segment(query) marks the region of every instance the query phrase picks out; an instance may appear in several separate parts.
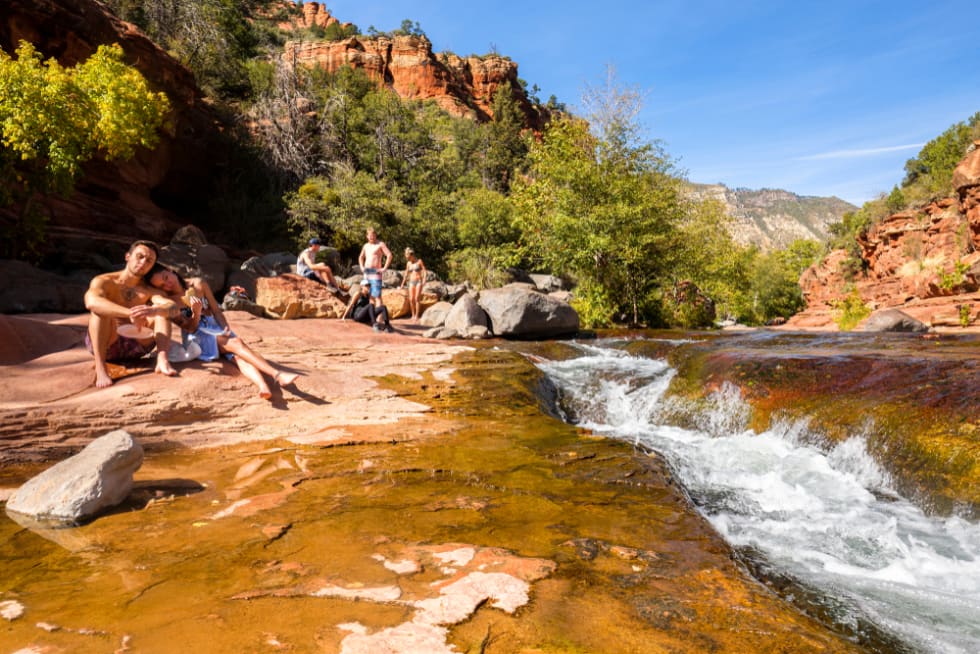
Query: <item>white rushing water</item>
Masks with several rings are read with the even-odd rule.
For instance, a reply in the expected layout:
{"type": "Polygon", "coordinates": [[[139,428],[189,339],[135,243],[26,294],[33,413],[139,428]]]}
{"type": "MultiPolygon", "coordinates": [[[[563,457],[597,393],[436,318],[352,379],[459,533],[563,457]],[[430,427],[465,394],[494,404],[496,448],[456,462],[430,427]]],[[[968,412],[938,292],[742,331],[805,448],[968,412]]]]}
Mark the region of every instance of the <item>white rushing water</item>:
{"type": "Polygon", "coordinates": [[[868,622],[904,643],[909,651],[949,654],[980,653],[980,526],[958,518],[932,518],[893,491],[887,475],[868,454],[860,433],[827,451],[803,423],[778,424],[761,435],[746,429],[749,411],[735,387],[722,388],[695,417],[696,429],[666,425],[666,417],[677,412],[663,396],[674,372],[665,361],[634,356],[600,343],[580,346],[584,356],[573,360],[538,364],[562,391],[563,407],[575,423],[596,432],[646,445],[664,455],[712,525],[736,548],[750,548],[764,557],[766,565],[826,597],[837,622],[851,628],[868,622]]]}

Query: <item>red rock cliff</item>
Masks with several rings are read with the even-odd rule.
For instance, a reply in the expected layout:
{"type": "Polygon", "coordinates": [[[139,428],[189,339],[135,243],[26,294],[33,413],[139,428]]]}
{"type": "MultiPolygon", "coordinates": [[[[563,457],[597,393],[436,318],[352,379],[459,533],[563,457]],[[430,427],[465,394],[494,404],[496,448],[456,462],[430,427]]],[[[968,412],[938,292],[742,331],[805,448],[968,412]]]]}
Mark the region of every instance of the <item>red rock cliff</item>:
{"type": "Polygon", "coordinates": [[[980,311],[980,217],[980,140],[954,171],[953,184],[956,195],[916,209],[899,212],[872,226],[859,240],[864,271],[854,277],[846,274],[847,253],[843,250],[834,251],[802,274],[800,282],[808,309],[789,320],[788,327],[833,327],[833,303],[855,289],[865,304],[874,309],[897,308],[928,324],[946,326],[959,325],[960,306],[968,305],[971,323],[977,322],[980,311]]]}
{"type": "Polygon", "coordinates": [[[339,41],[290,41],[285,44],[285,59],[303,65],[322,67],[332,72],[346,65],[365,71],[371,78],[395,91],[400,97],[408,99],[433,100],[443,109],[456,116],[468,116],[481,121],[489,120],[492,116],[491,104],[494,93],[500,85],[509,82],[515,99],[526,117],[527,126],[539,131],[546,119],[531,103],[518,81],[518,65],[507,58],[495,55],[462,58],[452,53],[433,53],[428,38],[415,36],[369,37],[358,36],[339,41]]]}

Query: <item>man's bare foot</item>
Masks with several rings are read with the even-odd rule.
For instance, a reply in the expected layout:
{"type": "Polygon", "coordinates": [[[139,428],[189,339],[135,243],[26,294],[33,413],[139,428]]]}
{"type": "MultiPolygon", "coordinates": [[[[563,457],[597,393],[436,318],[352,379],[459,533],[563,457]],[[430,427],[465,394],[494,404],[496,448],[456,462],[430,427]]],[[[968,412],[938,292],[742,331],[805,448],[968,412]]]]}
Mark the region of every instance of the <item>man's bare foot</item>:
{"type": "Polygon", "coordinates": [[[155,371],[160,374],[170,377],[177,376],[177,371],[172,367],[167,359],[164,357],[162,361],[158,359],[155,371]]]}
{"type": "Polygon", "coordinates": [[[272,397],[272,391],[267,387],[263,387],[265,388],[260,388],[259,393],[259,397],[265,400],[270,400],[272,397]]]}
{"type": "Polygon", "coordinates": [[[97,368],[96,373],[96,377],[95,384],[96,388],[106,388],[110,386],[114,383],[112,379],[106,371],[99,371],[97,368]]]}
{"type": "Polygon", "coordinates": [[[281,386],[286,386],[293,383],[297,379],[299,375],[295,373],[282,372],[277,372],[274,378],[277,383],[281,386]]]}

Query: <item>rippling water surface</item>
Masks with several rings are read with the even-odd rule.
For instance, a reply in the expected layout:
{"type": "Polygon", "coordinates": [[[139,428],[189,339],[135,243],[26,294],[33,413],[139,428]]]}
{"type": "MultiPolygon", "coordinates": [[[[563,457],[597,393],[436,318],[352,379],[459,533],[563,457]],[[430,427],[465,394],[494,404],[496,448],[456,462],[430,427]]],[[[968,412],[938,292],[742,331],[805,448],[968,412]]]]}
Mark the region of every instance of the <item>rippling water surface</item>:
{"type": "Polygon", "coordinates": [[[663,360],[634,356],[617,348],[616,340],[580,345],[581,357],[539,365],[561,390],[562,408],[568,419],[596,432],[642,444],[664,454],[708,520],[734,546],[752,558],[770,575],[791,579],[798,596],[812,590],[821,611],[845,630],[859,635],[868,628],[899,639],[899,647],[911,652],[980,653],[980,526],[958,518],[932,518],[894,491],[887,475],[867,453],[861,433],[829,449],[816,444],[822,442],[803,422],[781,423],[760,434],[746,429],[749,410],[735,387],[723,387],[694,417],[695,428],[681,428],[667,423],[678,410],[664,394],[675,371],[663,360]]]}

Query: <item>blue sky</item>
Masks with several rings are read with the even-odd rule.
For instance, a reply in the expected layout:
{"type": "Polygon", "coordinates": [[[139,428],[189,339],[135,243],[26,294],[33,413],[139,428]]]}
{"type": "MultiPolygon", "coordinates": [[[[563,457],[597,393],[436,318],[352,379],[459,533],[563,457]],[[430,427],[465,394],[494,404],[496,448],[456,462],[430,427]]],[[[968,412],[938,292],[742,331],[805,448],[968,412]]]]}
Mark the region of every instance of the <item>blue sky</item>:
{"type": "Polygon", "coordinates": [[[554,95],[575,110],[586,85],[601,86],[608,66],[614,67],[619,84],[640,89],[646,98],[640,120],[650,139],[660,139],[691,181],[749,188],[781,188],[803,195],[837,196],[859,205],[902,181],[904,161],[916,155],[923,144],[980,110],[980,0],[790,1],[655,0],[630,2],[516,2],[509,0],[475,3],[435,0],[337,0],[325,3],[333,15],[366,31],[371,25],[383,32],[398,28],[404,18],[419,22],[436,51],[449,50],[464,56],[495,51],[518,62],[520,77],[539,88],[542,100],[554,95]]]}

